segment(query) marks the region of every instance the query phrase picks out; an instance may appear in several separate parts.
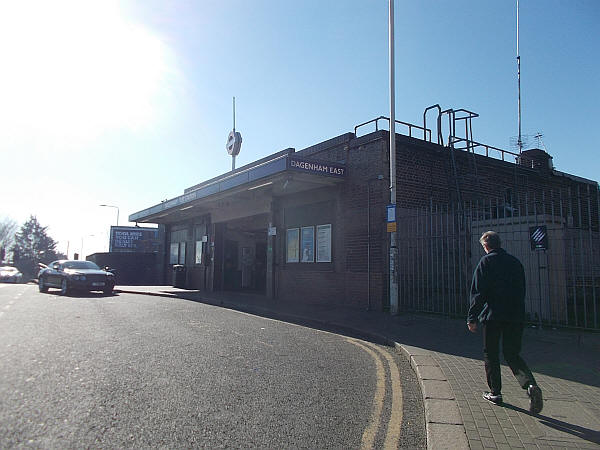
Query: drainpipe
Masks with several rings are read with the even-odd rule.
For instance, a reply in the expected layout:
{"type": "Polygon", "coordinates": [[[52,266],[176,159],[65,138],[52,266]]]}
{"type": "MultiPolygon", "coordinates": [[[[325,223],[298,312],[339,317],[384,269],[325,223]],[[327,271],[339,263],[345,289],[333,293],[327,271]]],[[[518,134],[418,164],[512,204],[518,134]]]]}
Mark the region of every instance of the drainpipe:
{"type": "Polygon", "coordinates": [[[377,178],[372,178],[367,180],[367,223],[368,230],[367,237],[368,235],[367,246],[367,281],[368,299],[367,311],[371,311],[371,297],[370,280],[371,278],[370,265],[371,257],[370,259],[371,237],[371,232],[370,215],[371,209],[370,205],[371,183],[373,181],[379,181],[383,179],[383,175],[377,175],[377,178]]]}

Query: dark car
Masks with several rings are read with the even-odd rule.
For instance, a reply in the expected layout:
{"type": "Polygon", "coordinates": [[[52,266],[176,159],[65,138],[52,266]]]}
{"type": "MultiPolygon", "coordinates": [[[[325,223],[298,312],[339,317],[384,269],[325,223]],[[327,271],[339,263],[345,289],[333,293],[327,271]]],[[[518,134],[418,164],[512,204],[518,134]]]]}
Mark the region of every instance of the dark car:
{"type": "Polygon", "coordinates": [[[101,269],[94,263],[90,261],[74,260],[61,260],[53,262],[39,272],[38,277],[38,286],[40,292],[47,292],[50,287],[60,289],[63,296],[73,291],[102,291],[106,294],[111,294],[115,285],[115,278],[113,273],[101,269]]]}

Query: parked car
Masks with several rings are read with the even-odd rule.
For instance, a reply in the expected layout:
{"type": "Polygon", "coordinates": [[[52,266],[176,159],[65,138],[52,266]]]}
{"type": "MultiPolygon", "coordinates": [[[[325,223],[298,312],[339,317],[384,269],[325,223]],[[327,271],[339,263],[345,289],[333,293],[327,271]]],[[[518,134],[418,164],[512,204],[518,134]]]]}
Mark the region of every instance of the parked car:
{"type": "Polygon", "coordinates": [[[74,260],[59,260],[51,263],[46,267],[41,269],[38,275],[38,286],[40,292],[47,292],[49,288],[60,288],[62,296],[74,291],[102,291],[106,294],[112,294],[115,284],[115,278],[113,273],[101,269],[94,263],[90,261],[74,260]]]}
{"type": "Polygon", "coordinates": [[[0,282],[13,283],[21,283],[23,275],[17,268],[10,266],[0,266],[0,282]]]}

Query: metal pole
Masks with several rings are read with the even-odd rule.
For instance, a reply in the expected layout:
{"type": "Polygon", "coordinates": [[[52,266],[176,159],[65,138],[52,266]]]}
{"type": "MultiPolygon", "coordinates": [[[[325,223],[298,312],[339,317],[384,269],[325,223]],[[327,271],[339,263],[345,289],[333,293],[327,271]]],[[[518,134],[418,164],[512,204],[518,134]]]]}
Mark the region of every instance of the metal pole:
{"type": "Polygon", "coordinates": [[[107,207],[116,208],[117,210],[117,227],[119,223],[119,207],[117,206],[104,204],[98,205],[102,207],[107,207]]]}
{"type": "MultiPolygon", "coordinates": [[[[235,97],[233,97],[233,131],[235,137],[235,97]]],[[[232,155],[232,171],[236,170],[235,169],[235,155],[232,155]]]]}
{"type": "MultiPolygon", "coordinates": [[[[394,55],[394,0],[389,0],[389,49],[390,101],[390,124],[389,128],[390,144],[390,203],[395,206],[396,204],[396,151],[395,128],[395,73],[394,68],[395,64],[394,55]]],[[[397,265],[397,232],[393,231],[390,235],[390,252],[389,257],[390,275],[389,279],[390,289],[390,312],[394,315],[398,314],[398,278],[396,263],[397,265]]]]}
{"type": "Polygon", "coordinates": [[[517,29],[516,46],[517,58],[518,92],[518,141],[519,153],[523,152],[522,151],[522,146],[521,123],[521,94],[520,71],[520,65],[519,42],[519,0],[517,0],[516,4],[517,8],[517,24],[516,22],[517,29]]]}

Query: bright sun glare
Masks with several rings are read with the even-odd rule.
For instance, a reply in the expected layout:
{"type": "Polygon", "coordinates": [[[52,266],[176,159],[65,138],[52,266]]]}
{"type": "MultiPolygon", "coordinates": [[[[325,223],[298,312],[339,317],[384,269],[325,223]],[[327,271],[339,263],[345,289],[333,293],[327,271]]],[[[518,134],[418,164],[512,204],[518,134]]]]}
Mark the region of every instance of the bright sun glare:
{"type": "Polygon", "coordinates": [[[9,126],[12,133],[27,135],[54,135],[76,139],[89,139],[111,129],[140,127],[151,121],[157,109],[156,98],[168,71],[166,48],[158,38],[140,26],[126,21],[122,16],[116,1],[103,0],[95,2],[60,0],[46,1],[0,1],[0,55],[2,63],[0,74],[0,119],[4,127],[9,126]]]}

